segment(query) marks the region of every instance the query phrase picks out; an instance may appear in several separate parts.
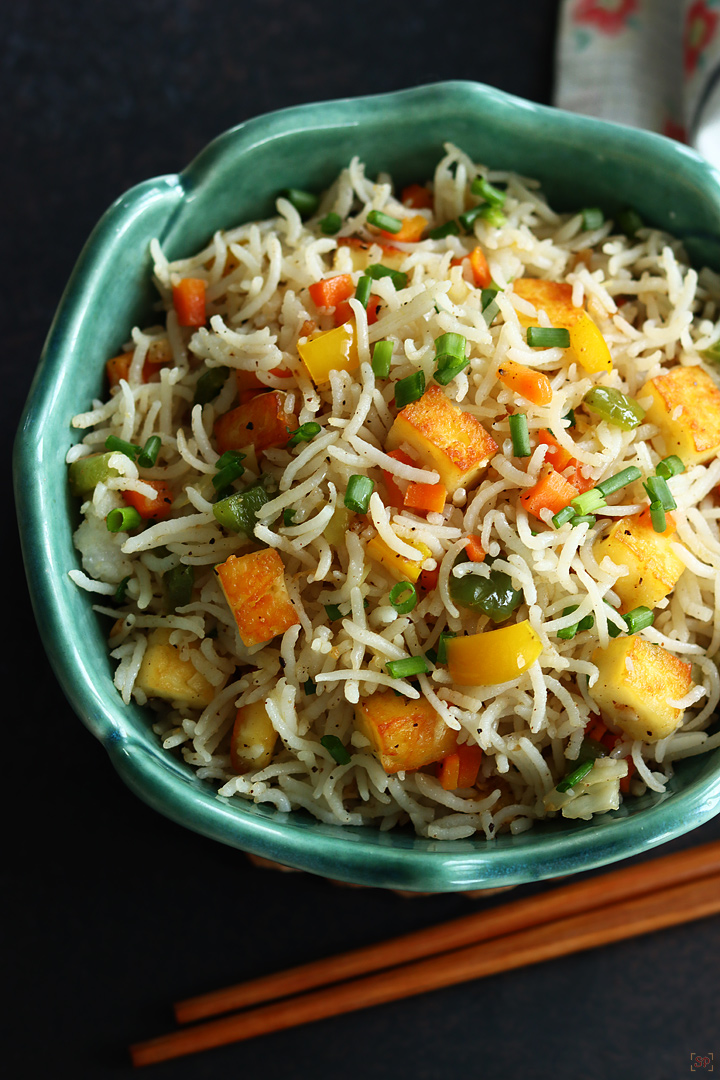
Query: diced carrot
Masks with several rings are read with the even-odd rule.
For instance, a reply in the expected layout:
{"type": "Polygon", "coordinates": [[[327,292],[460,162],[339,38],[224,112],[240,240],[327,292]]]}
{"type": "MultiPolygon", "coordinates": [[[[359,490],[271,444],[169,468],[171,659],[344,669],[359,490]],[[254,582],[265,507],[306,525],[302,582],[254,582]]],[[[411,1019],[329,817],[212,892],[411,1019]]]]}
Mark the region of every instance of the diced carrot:
{"type": "Polygon", "coordinates": [[[437,588],[440,570],[439,565],[432,570],[422,570],[418,579],[418,585],[425,593],[430,592],[437,588]]]}
{"type": "Polygon", "coordinates": [[[442,483],[431,484],[410,482],[404,497],[404,506],[411,509],[422,510],[429,512],[441,513],[444,508],[447,497],[447,491],[442,483]]]}
{"type": "Polygon", "coordinates": [[[314,320],[305,320],[300,329],[298,336],[300,338],[306,337],[313,333],[316,330],[317,326],[314,320]]]}
{"type": "Polygon", "coordinates": [[[152,487],[157,493],[157,497],[152,499],[136,491],[127,490],[122,493],[125,503],[135,508],[143,519],[157,521],[165,519],[169,516],[174,498],[171,488],[164,480],[144,480],[143,482],[152,487]]]}
{"type": "Polygon", "coordinates": [[[550,403],[552,399],[552,388],[549,380],[545,374],[527,366],[506,359],[497,369],[497,377],[503,384],[514,392],[534,404],[542,406],[550,403]]]}
{"type": "Polygon", "coordinates": [[[218,449],[221,454],[230,449],[239,449],[251,445],[259,452],[271,447],[285,447],[290,433],[298,427],[296,416],[285,412],[284,405],[286,394],[281,391],[273,390],[267,393],[256,394],[252,399],[218,418],[214,428],[218,449]]]}
{"type": "MultiPolygon", "coordinates": [[[[268,386],[260,380],[256,372],[242,369],[235,369],[236,381],[238,393],[241,400],[249,400],[258,392],[266,391],[273,388],[268,386]],[[253,391],[249,397],[242,398],[242,394],[253,391]]],[[[288,378],[291,374],[289,370],[281,366],[271,369],[270,373],[275,376],[281,378],[288,378]]]]}
{"type": "Polygon", "coordinates": [[[450,754],[441,761],[437,767],[437,776],[444,790],[452,791],[459,787],[459,781],[460,759],[458,753],[456,752],[450,754]]]}
{"type": "Polygon", "coordinates": [[[205,325],[206,319],[206,284],[203,279],[191,278],[184,278],[172,290],[173,304],[176,312],[179,325],[188,327],[205,325]]]}
{"type": "Polygon", "coordinates": [[[520,497],[520,502],[529,513],[541,520],[541,510],[550,509],[553,515],[557,513],[570,503],[579,493],[577,489],[560,475],[556,470],[550,468],[535,485],[525,490],[520,497]]]}
{"type": "MultiPolygon", "coordinates": [[[[130,351],[112,358],[106,362],[106,370],[109,386],[113,388],[119,385],[121,378],[127,381],[134,353],[130,351]]],[[[158,368],[169,361],[164,359],[160,360],[153,359],[148,355],[143,365],[141,377],[143,383],[159,380],[158,368]]]]}
{"type": "Polygon", "coordinates": [[[464,549],[471,562],[483,562],[486,557],[486,553],[482,547],[479,536],[474,535],[467,536],[467,541],[464,549]]]}
{"type": "Polygon", "coordinates": [[[480,246],[476,246],[470,254],[470,263],[475,284],[479,288],[486,288],[492,283],[492,277],[486,257],[480,246]]]}
{"type": "Polygon", "coordinates": [[[608,730],[601,717],[594,714],[592,718],[588,723],[585,729],[585,736],[594,740],[600,742],[607,733],[608,730]]]}
{"type": "Polygon", "coordinates": [[[353,295],[355,287],[350,274],[342,274],[321,280],[309,286],[309,292],[313,301],[318,308],[333,308],[353,295]]]}
{"type": "Polygon", "coordinates": [[[634,774],[636,771],[635,763],[631,757],[626,758],[628,767],[628,771],[626,775],[620,779],[619,785],[621,793],[625,794],[629,794],[630,788],[630,783],[634,774]]]}
{"type": "MultiPolygon", "coordinates": [[[[399,510],[404,504],[404,492],[398,485],[394,474],[386,470],[383,470],[384,479],[389,498],[389,505],[396,506],[399,510]]],[[[397,449],[388,452],[388,456],[402,463],[409,465],[415,465],[414,461],[403,450],[397,449]]]]}
{"type": "Polygon", "coordinates": [[[476,782],[482,759],[482,750],[479,746],[462,745],[456,747],[454,752],[445,757],[438,767],[437,775],[444,790],[452,790],[472,787],[476,782]]]}
{"type": "Polygon", "coordinates": [[[538,432],[538,441],[548,447],[545,456],[545,461],[553,466],[558,472],[562,472],[574,462],[577,464],[571,454],[564,447],[563,448],[548,429],[540,429],[538,432]]]}
{"type": "MultiPolygon", "coordinates": [[[[336,306],[334,314],[334,321],[336,327],[353,319],[354,315],[352,308],[348,300],[344,300],[336,306]]],[[[372,325],[378,319],[378,309],[381,302],[381,298],[372,294],[368,301],[366,309],[368,325],[372,325]]]]}
{"type": "Polygon", "coordinates": [[[413,183],[402,190],[401,197],[401,201],[405,206],[415,209],[429,209],[433,207],[433,195],[427,188],[417,183],[413,183]]]}
{"type": "Polygon", "coordinates": [[[580,494],[595,486],[595,481],[582,475],[580,464],[574,459],[572,459],[570,465],[573,466],[572,472],[566,478],[580,494]]]}
{"type": "Polygon", "coordinates": [[[411,243],[419,241],[423,233],[428,226],[428,220],[422,215],[414,215],[414,216],[402,219],[402,224],[400,230],[395,233],[391,233],[385,230],[379,230],[381,235],[396,242],[411,243]]]}

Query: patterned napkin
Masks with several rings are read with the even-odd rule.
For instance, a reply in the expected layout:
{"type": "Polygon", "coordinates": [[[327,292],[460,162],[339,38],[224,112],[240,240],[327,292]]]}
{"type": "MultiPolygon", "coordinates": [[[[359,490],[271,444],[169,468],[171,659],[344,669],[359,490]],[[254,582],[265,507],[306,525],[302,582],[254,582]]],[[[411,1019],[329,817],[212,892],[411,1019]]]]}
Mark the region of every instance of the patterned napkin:
{"type": "Polygon", "coordinates": [[[565,109],[652,130],[691,144],[716,167],[720,169],[720,0],[562,0],[556,60],[555,105],[565,109]]]}

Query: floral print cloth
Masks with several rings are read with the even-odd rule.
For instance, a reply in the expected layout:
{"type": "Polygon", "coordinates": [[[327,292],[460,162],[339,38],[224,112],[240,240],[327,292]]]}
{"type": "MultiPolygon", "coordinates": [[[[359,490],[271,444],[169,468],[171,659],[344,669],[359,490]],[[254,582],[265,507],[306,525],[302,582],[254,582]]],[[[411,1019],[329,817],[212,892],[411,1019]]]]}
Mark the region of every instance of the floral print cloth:
{"type": "Polygon", "coordinates": [[[556,106],[633,126],[650,129],[691,144],[720,169],[720,0],[562,0],[556,64],[556,106]]]}

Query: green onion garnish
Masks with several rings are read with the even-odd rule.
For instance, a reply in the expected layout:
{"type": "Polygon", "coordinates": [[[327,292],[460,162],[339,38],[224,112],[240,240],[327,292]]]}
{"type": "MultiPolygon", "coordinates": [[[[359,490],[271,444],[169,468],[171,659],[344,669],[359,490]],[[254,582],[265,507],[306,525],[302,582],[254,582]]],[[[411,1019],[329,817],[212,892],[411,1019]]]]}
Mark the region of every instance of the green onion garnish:
{"type": "Polygon", "coordinates": [[[479,204],[460,214],[457,220],[466,232],[472,231],[475,220],[482,215],[483,211],[488,207],[484,204],[479,204]]]}
{"type": "Polygon", "coordinates": [[[457,636],[455,632],[447,630],[441,632],[438,642],[437,655],[438,663],[443,664],[447,664],[447,642],[448,640],[457,636]]]}
{"type": "Polygon", "coordinates": [[[292,525],[297,512],[295,509],[287,508],[283,510],[283,523],[284,527],[288,527],[292,525]]]}
{"type": "Polygon", "coordinates": [[[315,212],[319,204],[319,198],[314,194],[301,189],[290,188],[282,191],[281,195],[285,197],[294,207],[302,217],[309,217],[315,212]]]}
{"type": "Polygon", "coordinates": [[[436,240],[442,239],[448,236],[455,236],[459,235],[460,231],[457,221],[451,220],[442,225],[435,227],[427,233],[429,239],[436,240]]]}
{"type": "Polygon", "coordinates": [[[676,455],[670,455],[659,462],[656,468],[656,474],[666,480],[685,471],[685,466],[681,459],[676,455]]]}
{"type": "Polygon", "coordinates": [[[555,528],[558,529],[563,525],[571,521],[576,515],[576,510],[570,503],[551,518],[555,528]]]}
{"type": "Polygon", "coordinates": [[[627,626],[629,634],[633,634],[652,625],[654,621],[654,613],[648,608],[644,606],[639,606],[623,616],[625,622],[627,626]]]}
{"type": "Polygon", "coordinates": [[[665,511],[670,511],[676,509],[677,505],[666,481],[662,476],[650,476],[643,485],[647,493],[651,503],[660,502],[665,511]]]}
{"type": "Polygon", "coordinates": [[[664,533],[667,527],[666,513],[662,503],[660,500],[651,502],[650,507],[650,513],[651,521],[654,531],[660,533],[664,533]]]}
{"type": "Polygon", "coordinates": [[[434,374],[435,381],[445,386],[470,363],[469,358],[465,356],[466,346],[466,338],[462,335],[450,332],[442,335],[435,340],[437,368],[434,374]]]}
{"type": "Polygon", "coordinates": [[[127,586],[130,579],[130,574],[121,580],[117,587],[113,597],[114,602],[120,604],[125,601],[127,592],[127,586]]]}
{"type": "Polygon", "coordinates": [[[224,452],[218,459],[215,464],[216,470],[220,470],[232,462],[237,461],[243,461],[247,455],[235,449],[224,452]]]}
{"type": "Polygon", "coordinates": [[[193,404],[205,405],[215,398],[223,387],[230,373],[230,368],[226,366],[220,366],[207,369],[198,379],[195,388],[193,404]]]}
{"type": "Polygon", "coordinates": [[[399,409],[412,402],[419,399],[423,395],[425,388],[425,377],[422,369],[414,372],[410,375],[398,381],[395,385],[395,393],[394,398],[396,407],[399,409]]]}
{"type": "Polygon", "coordinates": [[[133,507],[127,506],[120,508],[115,508],[109,512],[106,518],[106,523],[108,531],[113,532],[119,532],[128,531],[137,527],[143,522],[140,513],[133,507]]]}
{"type": "Polygon", "coordinates": [[[301,442],[310,442],[321,430],[321,425],[316,422],[306,422],[293,432],[287,443],[288,448],[293,447],[301,442]]]}
{"type": "Polygon", "coordinates": [[[509,424],[514,456],[519,457],[526,457],[531,455],[531,448],[527,418],[524,413],[520,412],[509,415],[509,424]]]}
{"type": "Polygon", "coordinates": [[[481,310],[487,327],[491,326],[500,309],[496,299],[497,293],[501,291],[498,287],[489,286],[481,291],[481,310]]]}
{"type": "Polygon", "coordinates": [[[605,218],[602,210],[596,207],[588,208],[582,210],[582,226],[584,231],[590,231],[598,229],[603,225],[605,218]]]}
{"type": "Polygon", "coordinates": [[[374,481],[362,474],[353,475],[349,478],[344,498],[344,506],[348,509],[356,513],[363,514],[367,513],[369,502],[374,489],[374,481]]]}
{"type": "Polygon", "coordinates": [[[526,340],[529,346],[535,348],[549,348],[554,347],[567,348],[570,344],[570,336],[567,328],[551,328],[531,326],[527,328],[526,340]]]}
{"type": "Polygon", "coordinates": [[[327,235],[335,235],[339,230],[341,228],[342,222],[340,215],[334,212],[330,212],[320,220],[319,225],[322,232],[327,235]]]}
{"type": "Polygon", "coordinates": [[[107,437],[105,444],[105,449],[109,451],[121,453],[135,461],[138,454],[142,452],[142,448],[135,444],[130,443],[112,435],[107,437]]]}
{"type": "Polygon", "coordinates": [[[486,205],[481,208],[479,216],[489,224],[497,228],[501,228],[507,221],[505,214],[496,206],[486,205]]]}
{"type": "Polygon", "coordinates": [[[330,621],[336,621],[342,617],[342,614],[338,605],[329,604],[324,606],[325,608],[326,614],[330,621]]]}
{"type": "Polygon", "coordinates": [[[381,264],[371,264],[365,270],[365,274],[375,280],[385,277],[390,277],[396,290],[398,291],[406,287],[407,281],[407,274],[381,264]]]}
{"type": "Polygon", "coordinates": [[[470,357],[466,358],[451,360],[445,357],[438,366],[434,374],[434,378],[436,382],[442,385],[446,385],[450,382],[470,363],[470,357]]]}
{"type": "Polygon", "coordinates": [[[372,278],[365,274],[363,274],[359,279],[356,287],[355,298],[361,303],[364,308],[366,308],[369,300],[372,284],[372,278]]]}
{"type": "Polygon", "coordinates": [[[598,415],[609,423],[624,430],[632,430],[640,424],[645,415],[645,411],[636,400],[616,389],[609,387],[595,386],[585,394],[583,401],[587,408],[598,415]]]}
{"type": "MultiPolygon", "coordinates": [[[[221,491],[232,483],[236,479],[243,475],[244,469],[241,460],[244,455],[240,455],[240,457],[234,457],[224,463],[223,467],[218,469],[212,480],[213,485],[217,491],[221,491]]],[[[218,464],[223,459],[219,459],[218,464]]]]}
{"type": "Polygon", "coordinates": [[[605,497],[619,490],[623,487],[641,477],[641,472],[636,466],[631,466],[612,476],[607,478],[596,485],[596,489],[605,497]]]}
{"type": "MultiPolygon", "coordinates": [[[[624,630],[609,620],[607,622],[609,636],[613,638],[617,637],[624,630]]],[[[627,630],[627,624],[626,624],[623,616],[619,614],[614,607],[610,604],[608,600],[604,600],[605,604],[610,607],[612,611],[622,619],[625,626],[625,630],[627,630]]]]}
{"type": "MultiPolygon", "coordinates": [[[[571,640],[579,632],[592,629],[594,625],[594,616],[589,614],[576,623],[557,631],[557,636],[564,640],[571,640]]],[[[573,605],[563,609],[563,616],[568,615],[577,610],[578,605],[573,605]]]]}
{"type": "Polygon", "coordinates": [[[434,666],[436,666],[438,661],[438,656],[436,650],[431,648],[431,649],[426,650],[424,654],[427,660],[434,666]]]}
{"type": "Polygon", "coordinates": [[[378,210],[371,210],[367,216],[367,222],[372,225],[384,231],[392,233],[398,233],[402,227],[402,220],[378,210]]]}
{"type": "Polygon", "coordinates": [[[316,694],[316,687],[315,683],[310,676],[303,685],[304,693],[309,696],[316,694]]]}
{"type": "Polygon", "coordinates": [[[389,597],[390,603],[397,612],[402,615],[409,613],[416,606],[417,600],[417,594],[414,585],[407,581],[403,581],[396,584],[390,592],[389,597]]]}
{"type": "Polygon", "coordinates": [[[160,436],[154,435],[149,437],[137,458],[137,464],[142,468],[152,468],[156,463],[162,443],[160,436]]]}
{"type": "Polygon", "coordinates": [[[625,208],[616,215],[616,222],[619,230],[630,238],[634,237],[639,229],[643,227],[643,221],[639,214],[632,208],[625,208]]]}
{"type": "Polygon", "coordinates": [[[575,427],[576,421],[574,410],[572,408],[564,415],[563,419],[569,421],[569,427],[575,427]]]}
{"type": "Polygon", "coordinates": [[[341,765],[345,765],[350,763],[351,759],[350,755],[341,741],[337,736],[331,735],[322,736],[320,740],[322,746],[327,749],[336,762],[341,765]]]}
{"type": "Polygon", "coordinates": [[[371,364],[372,370],[376,377],[387,378],[389,374],[393,349],[393,343],[388,340],[382,340],[375,343],[373,350],[371,364]]]}
{"type": "Polygon", "coordinates": [[[556,790],[561,793],[567,792],[577,784],[590,772],[594,765],[594,760],[587,760],[578,765],[574,770],[563,778],[556,786],[556,790]]]}
{"type": "Polygon", "coordinates": [[[574,509],[576,514],[581,515],[590,514],[605,507],[605,499],[601,491],[596,488],[592,488],[587,491],[582,493],[571,500],[571,505],[574,509]]]}
{"type": "Polygon", "coordinates": [[[491,184],[483,177],[479,176],[472,181],[471,188],[471,193],[485,200],[488,204],[500,207],[504,205],[506,198],[506,193],[495,187],[491,184]]]}
{"type": "Polygon", "coordinates": [[[575,515],[570,520],[571,526],[576,527],[582,524],[587,524],[592,528],[596,523],[596,518],[594,515],[586,514],[584,515],[575,515]]]}
{"type": "Polygon", "coordinates": [[[385,666],[388,672],[392,678],[403,678],[418,674],[423,674],[429,671],[425,658],[421,656],[412,656],[409,657],[387,662],[385,666]]]}

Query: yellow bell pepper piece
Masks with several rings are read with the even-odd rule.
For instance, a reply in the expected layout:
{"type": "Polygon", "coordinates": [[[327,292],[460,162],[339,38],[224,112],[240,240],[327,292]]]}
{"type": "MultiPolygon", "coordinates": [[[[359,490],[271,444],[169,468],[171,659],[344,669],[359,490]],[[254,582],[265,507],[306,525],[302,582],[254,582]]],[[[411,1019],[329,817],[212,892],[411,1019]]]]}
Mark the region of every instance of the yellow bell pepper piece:
{"type": "Polygon", "coordinates": [[[432,556],[431,550],[424,544],[415,540],[410,546],[418,550],[418,561],[412,561],[403,557],[391,549],[380,536],[376,536],[367,544],[366,553],[376,561],[383,565],[398,582],[405,581],[416,582],[421,572],[423,562],[432,556]]]}
{"type": "Polygon", "coordinates": [[[570,338],[570,346],[577,360],[588,373],[610,372],[613,366],[610,351],[601,332],[594,322],[587,314],[583,313],[577,321],[568,327],[570,338]]]}
{"type": "Polygon", "coordinates": [[[355,337],[355,326],[351,323],[346,323],[340,326],[298,343],[298,351],[311,377],[316,385],[328,380],[332,370],[352,371],[360,365],[355,337]]]}
{"type": "Polygon", "coordinates": [[[463,686],[486,686],[511,681],[526,671],[538,658],[543,650],[541,640],[528,621],[524,620],[516,624],[483,633],[448,639],[446,645],[449,674],[455,684],[463,686]]]}
{"type": "Polygon", "coordinates": [[[344,507],[336,507],[330,520],[323,531],[323,535],[330,545],[334,547],[340,547],[344,545],[345,537],[352,519],[352,513],[344,507]]]}

